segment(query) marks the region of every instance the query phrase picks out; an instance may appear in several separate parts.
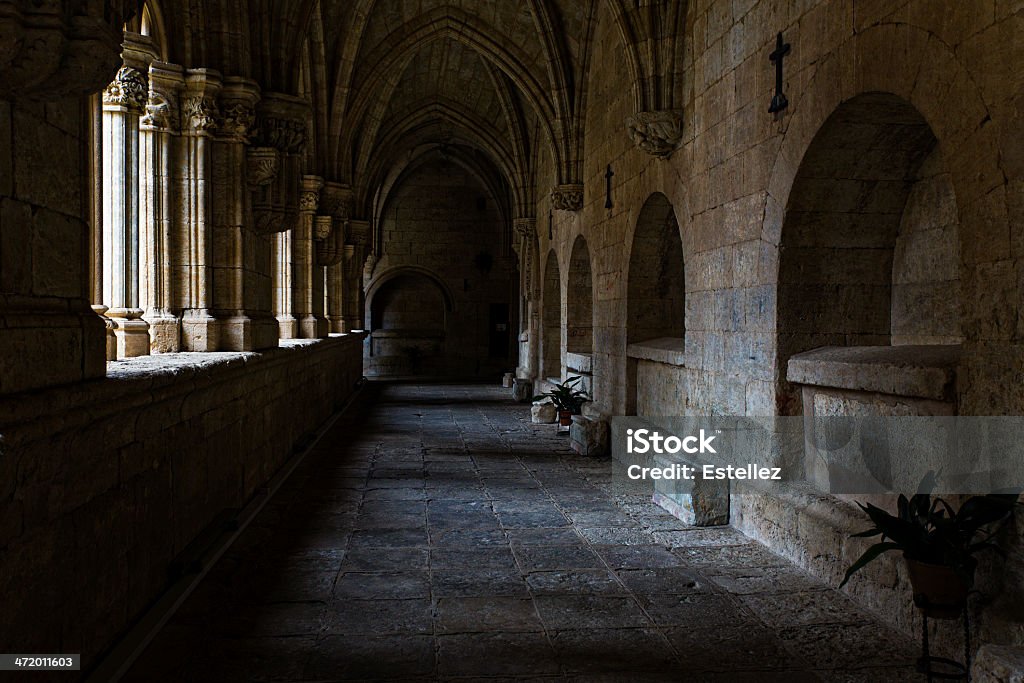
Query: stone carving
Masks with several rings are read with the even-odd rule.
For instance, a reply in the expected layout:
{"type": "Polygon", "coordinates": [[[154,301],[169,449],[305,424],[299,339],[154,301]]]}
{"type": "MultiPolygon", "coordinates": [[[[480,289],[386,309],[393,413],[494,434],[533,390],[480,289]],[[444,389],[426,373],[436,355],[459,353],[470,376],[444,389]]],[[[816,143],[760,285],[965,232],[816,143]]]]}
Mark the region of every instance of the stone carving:
{"type": "Polygon", "coordinates": [[[552,203],[553,207],[557,210],[572,211],[578,211],[583,207],[584,187],[582,184],[563,184],[553,188],[551,193],[552,203]]]}
{"type": "Polygon", "coordinates": [[[205,131],[214,129],[217,125],[218,112],[216,104],[210,96],[193,95],[185,99],[182,109],[184,127],[198,131],[205,131]]]}
{"type": "Polygon", "coordinates": [[[351,206],[353,195],[351,188],[339,183],[329,181],[325,183],[320,199],[320,211],[341,221],[347,221],[351,214],[351,206]]]}
{"type": "Polygon", "coordinates": [[[122,66],[118,71],[114,79],[103,92],[102,100],[105,105],[120,106],[135,112],[141,113],[147,100],[147,89],[146,80],[142,73],[131,67],[122,66]]]}
{"type": "Polygon", "coordinates": [[[233,102],[223,108],[221,120],[220,131],[222,135],[242,141],[247,141],[251,133],[255,120],[255,111],[252,105],[242,102],[233,102]]]}
{"type": "Polygon", "coordinates": [[[317,240],[326,240],[331,234],[333,226],[333,218],[330,216],[317,216],[314,221],[314,238],[317,240]]]}
{"type": "Polygon", "coordinates": [[[173,103],[170,97],[151,89],[149,93],[149,99],[145,106],[145,112],[140,121],[140,125],[147,128],[162,130],[173,130],[175,122],[175,113],[173,103]]]}
{"type": "Polygon", "coordinates": [[[0,0],[0,98],[28,98],[51,99],[92,93],[107,85],[121,63],[122,27],[139,4],[131,0],[107,0],[103,2],[73,3],[32,0],[0,0]]]}
{"type": "Polygon", "coordinates": [[[269,117],[264,117],[261,123],[261,139],[262,143],[276,148],[288,154],[298,155],[302,153],[305,145],[306,135],[306,127],[304,122],[295,120],[269,117]]]}
{"type": "Polygon", "coordinates": [[[279,153],[274,147],[252,147],[247,150],[247,180],[250,185],[258,187],[268,185],[277,177],[279,170],[279,153]]]}
{"type": "Polygon", "coordinates": [[[536,236],[536,218],[519,218],[514,220],[513,225],[515,232],[524,239],[531,240],[536,236]]]}
{"type": "Polygon", "coordinates": [[[676,150],[679,145],[682,135],[682,114],[679,110],[642,111],[628,118],[626,122],[630,137],[640,150],[660,158],[667,158],[676,150]]]}
{"type": "Polygon", "coordinates": [[[303,212],[315,213],[319,207],[319,194],[317,191],[307,190],[303,190],[300,195],[299,209],[303,212]]]}

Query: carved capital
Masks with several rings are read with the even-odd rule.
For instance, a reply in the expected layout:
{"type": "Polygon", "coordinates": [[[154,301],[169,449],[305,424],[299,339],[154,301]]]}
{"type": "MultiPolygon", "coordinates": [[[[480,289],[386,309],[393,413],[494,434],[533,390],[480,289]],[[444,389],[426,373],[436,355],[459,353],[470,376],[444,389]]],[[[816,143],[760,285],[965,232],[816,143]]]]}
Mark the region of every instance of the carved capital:
{"type": "Polygon", "coordinates": [[[333,227],[333,223],[334,219],[330,216],[317,216],[314,220],[314,239],[322,241],[327,239],[331,234],[333,227]]]}
{"type": "Polygon", "coordinates": [[[345,222],[350,217],[353,194],[352,190],[349,186],[329,181],[324,184],[320,198],[320,210],[324,213],[345,222]]]}
{"type": "Polygon", "coordinates": [[[178,104],[180,90],[184,83],[183,71],[181,67],[169,64],[154,62],[149,69],[149,84],[148,97],[140,124],[143,129],[167,131],[177,130],[179,118],[178,104]]]}
{"type": "Polygon", "coordinates": [[[123,107],[131,112],[141,114],[147,101],[147,87],[145,75],[130,66],[122,66],[118,71],[114,79],[103,92],[102,98],[104,106],[123,107]]]}
{"type": "Polygon", "coordinates": [[[369,243],[370,231],[370,225],[369,221],[357,220],[350,220],[348,226],[347,243],[356,246],[365,246],[369,243]]]}
{"type": "Polygon", "coordinates": [[[264,186],[270,184],[278,176],[280,156],[277,149],[270,147],[250,147],[246,152],[247,174],[247,181],[249,185],[256,187],[264,186]]]}
{"type": "Polygon", "coordinates": [[[677,149],[682,137],[682,112],[678,110],[640,111],[626,120],[629,135],[639,149],[649,154],[662,158],[667,158],[677,149]]]}
{"type": "Polygon", "coordinates": [[[297,155],[303,152],[307,140],[306,117],[310,109],[309,103],[302,99],[278,93],[266,93],[259,106],[258,125],[258,141],[261,145],[274,147],[286,154],[297,155]]]}
{"type": "Polygon", "coordinates": [[[563,184],[553,188],[551,194],[552,204],[555,210],[574,211],[578,211],[583,207],[584,187],[582,184],[563,184]]]}
{"type": "Polygon", "coordinates": [[[300,197],[299,198],[299,208],[300,212],[309,214],[318,212],[319,206],[320,192],[324,182],[322,178],[318,176],[307,175],[302,177],[300,197]]]}
{"type": "Polygon", "coordinates": [[[201,133],[213,131],[218,125],[219,113],[216,100],[217,95],[221,88],[220,78],[216,71],[204,69],[188,70],[184,95],[182,99],[181,110],[181,126],[183,130],[201,133]]]}
{"type": "Polygon", "coordinates": [[[223,88],[220,93],[220,110],[221,114],[217,135],[230,141],[247,142],[254,131],[256,119],[256,105],[259,100],[259,87],[257,83],[244,78],[230,77],[224,80],[223,88]]]}
{"type": "Polygon", "coordinates": [[[536,235],[536,218],[518,218],[513,220],[513,227],[517,235],[526,240],[532,240],[536,235]]]}

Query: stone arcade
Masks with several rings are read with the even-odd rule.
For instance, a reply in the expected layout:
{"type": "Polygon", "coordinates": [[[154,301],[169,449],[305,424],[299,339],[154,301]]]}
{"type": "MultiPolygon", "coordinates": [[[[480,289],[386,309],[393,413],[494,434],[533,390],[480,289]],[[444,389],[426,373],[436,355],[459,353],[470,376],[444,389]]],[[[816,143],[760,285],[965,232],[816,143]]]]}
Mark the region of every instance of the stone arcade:
{"type": "MultiPolygon", "coordinates": [[[[761,489],[732,481],[717,527],[690,527],[650,501],[615,489],[603,440],[610,416],[1024,415],[1024,8],[1009,0],[428,0],[0,0],[0,653],[81,653],[83,680],[539,679],[632,680],[913,680],[920,625],[901,560],[885,556],[837,592],[844,570],[863,549],[859,509],[813,483],[761,489]],[[593,398],[567,440],[497,386],[514,369],[520,394],[575,376],[593,398]]],[[[1008,557],[984,562],[971,612],[976,680],[1009,680],[1024,657],[1024,521],[1019,512],[1000,537],[1008,557]]],[[[960,632],[942,623],[931,634],[939,652],[961,657],[960,632]]],[[[793,480],[804,462],[763,462],[793,480]]]]}

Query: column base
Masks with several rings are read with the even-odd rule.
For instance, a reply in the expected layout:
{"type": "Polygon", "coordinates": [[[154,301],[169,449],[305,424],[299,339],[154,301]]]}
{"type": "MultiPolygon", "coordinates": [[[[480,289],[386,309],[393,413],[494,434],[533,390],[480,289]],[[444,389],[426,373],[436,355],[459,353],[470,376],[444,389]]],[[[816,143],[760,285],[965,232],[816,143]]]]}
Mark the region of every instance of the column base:
{"type": "Polygon", "coordinates": [[[276,317],[279,327],[279,339],[295,339],[300,337],[299,323],[297,319],[290,315],[280,315],[276,317]]]}
{"type": "Polygon", "coordinates": [[[327,338],[329,331],[329,323],[325,318],[313,316],[308,316],[301,319],[299,327],[302,338],[309,339],[327,338]]]}
{"type": "Polygon", "coordinates": [[[121,359],[150,355],[150,327],[148,323],[140,318],[135,319],[123,318],[114,318],[115,326],[114,332],[117,345],[117,358],[121,359]]]}
{"type": "Polygon", "coordinates": [[[143,316],[143,320],[149,324],[150,346],[151,353],[171,353],[178,352],[181,348],[181,324],[179,319],[171,314],[162,312],[149,316],[143,316]]]}
{"type": "Polygon", "coordinates": [[[270,317],[252,317],[245,315],[228,317],[220,320],[220,349],[227,351],[251,351],[276,347],[278,344],[279,326],[277,319],[270,317]]]}
{"type": "Polygon", "coordinates": [[[101,305],[93,305],[91,308],[103,321],[105,328],[105,356],[107,361],[117,360],[117,341],[114,331],[116,326],[112,319],[106,316],[106,312],[108,311],[108,307],[101,305]]]}
{"type": "Polygon", "coordinates": [[[187,310],[181,321],[181,348],[186,351],[203,352],[218,351],[220,342],[219,322],[205,311],[189,312],[187,310]]]}
{"type": "Polygon", "coordinates": [[[346,332],[344,319],[339,316],[329,316],[328,319],[329,333],[342,333],[346,332]]]}

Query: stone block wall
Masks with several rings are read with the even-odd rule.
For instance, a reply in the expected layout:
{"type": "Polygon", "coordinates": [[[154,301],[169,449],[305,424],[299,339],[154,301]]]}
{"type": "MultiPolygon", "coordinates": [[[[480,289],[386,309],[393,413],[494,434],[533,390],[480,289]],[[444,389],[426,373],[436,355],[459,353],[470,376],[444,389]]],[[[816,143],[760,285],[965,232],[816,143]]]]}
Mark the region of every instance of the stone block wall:
{"type": "Polygon", "coordinates": [[[293,343],[261,353],[198,353],[148,357],[111,364],[107,379],[0,399],[0,593],[24,597],[9,604],[0,625],[0,640],[13,650],[81,652],[86,668],[138,617],[169,584],[168,564],[226,509],[240,508],[281,468],[302,438],[317,428],[349,398],[361,376],[361,334],[293,343]]]}

